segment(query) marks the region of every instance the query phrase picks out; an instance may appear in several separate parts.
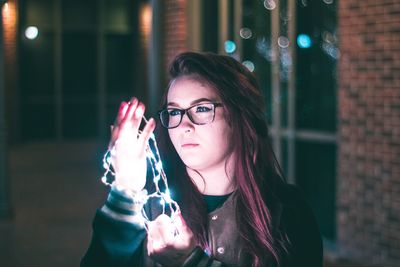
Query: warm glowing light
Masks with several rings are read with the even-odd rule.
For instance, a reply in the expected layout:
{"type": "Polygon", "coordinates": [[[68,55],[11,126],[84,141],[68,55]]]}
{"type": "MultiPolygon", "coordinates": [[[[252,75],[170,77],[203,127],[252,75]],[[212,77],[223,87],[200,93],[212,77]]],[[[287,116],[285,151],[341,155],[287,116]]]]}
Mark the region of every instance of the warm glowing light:
{"type": "Polygon", "coordinates": [[[14,1],[11,1],[6,3],[1,6],[2,18],[2,22],[1,20],[3,31],[3,41],[5,53],[5,58],[6,62],[15,62],[15,56],[17,52],[16,46],[17,40],[17,26],[18,14],[16,4],[14,1]]]}
{"type": "Polygon", "coordinates": [[[141,28],[144,36],[147,38],[150,36],[152,23],[152,10],[150,4],[146,4],[144,5],[143,5],[141,10],[140,15],[141,28]]]}
{"type": "Polygon", "coordinates": [[[11,27],[15,27],[16,23],[16,10],[15,3],[10,3],[6,2],[2,7],[2,14],[4,26],[9,28],[11,27]]]}
{"type": "Polygon", "coordinates": [[[25,32],[25,36],[29,39],[31,40],[36,39],[39,33],[38,28],[35,26],[30,26],[26,28],[25,32]]]}

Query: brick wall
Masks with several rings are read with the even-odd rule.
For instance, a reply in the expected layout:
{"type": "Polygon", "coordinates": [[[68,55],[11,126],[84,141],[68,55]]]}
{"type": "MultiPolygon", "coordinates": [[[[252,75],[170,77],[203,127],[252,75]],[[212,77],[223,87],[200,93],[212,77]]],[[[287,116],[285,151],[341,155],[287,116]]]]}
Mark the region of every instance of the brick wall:
{"type": "Polygon", "coordinates": [[[339,64],[339,112],[338,117],[339,125],[340,147],[338,157],[338,236],[338,245],[343,252],[367,265],[400,266],[400,0],[363,0],[339,1],[338,15],[341,58],[339,64]]]}
{"type": "MultiPolygon", "coordinates": [[[[165,0],[165,14],[164,37],[165,43],[164,62],[166,71],[167,73],[169,64],[173,59],[176,55],[187,50],[187,18],[186,14],[187,5],[187,1],[181,0],[165,0]]],[[[168,72],[166,77],[168,80],[168,72]]]]}
{"type": "Polygon", "coordinates": [[[19,141],[20,136],[19,135],[20,131],[19,126],[19,104],[18,106],[19,98],[17,70],[17,38],[18,16],[18,0],[9,0],[6,5],[2,7],[2,20],[3,26],[4,48],[5,79],[6,114],[7,132],[7,137],[8,143],[13,144],[19,141]]]}

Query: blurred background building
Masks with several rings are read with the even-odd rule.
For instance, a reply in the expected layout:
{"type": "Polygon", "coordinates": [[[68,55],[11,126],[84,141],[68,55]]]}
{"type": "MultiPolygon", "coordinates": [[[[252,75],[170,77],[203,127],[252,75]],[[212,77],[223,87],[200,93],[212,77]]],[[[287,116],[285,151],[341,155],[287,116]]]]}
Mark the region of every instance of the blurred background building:
{"type": "MultiPolygon", "coordinates": [[[[400,266],[400,1],[396,0],[292,0],[84,0],[3,0],[1,9],[0,78],[0,217],[4,218],[0,230],[6,232],[11,228],[18,232],[18,214],[23,213],[25,201],[16,195],[24,188],[31,186],[30,172],[21,170],[31,160],[43,165],[60,150],[63,157],[79,158],[78,154],[93,157],[105,146],[109,129],[121,101],[136,95],[147,104],[149,117],[154,114],[168,81],[167,66],[176,54],[187,50],[216,52],[234,57],[256,74],[263,90],[268,109],[266,113],[275,150],[290,183],[298,184],[304,191],[315,213],[323,236],[327,264],[345,259],[355,266],[400,266]],[[40,150],[50,153],[45,160],[37,161],[40,150]],[[92,149],[94,154],[82,152],[92,149]]],[[[71,240],[71,250],[76,246],[86,248],[90,234],[90,219],[94,211],[83,204],[81,213],[86,215],[81,232],[88,232],[84,237],[71,240]]],[[[9,246],[9,242],[16,242],[13,247],[1,251],[0,263],[8,257],[5,253],[19,254],[18,234],[9,234],[7,239],[0,238],[0,248],[9,246]]],[[[92,202],[90,208],[98,206],[104,192],[95,187],[99,202],[92,202]]],[[[97,162],[93,158],[88,161],[97,174],[97,162]]],[[[11,266],[25,266],[22,260],[16,261],[11,266]]],[[[43,195],[47,189],[39,187],[37,195],[43,195]]]]}

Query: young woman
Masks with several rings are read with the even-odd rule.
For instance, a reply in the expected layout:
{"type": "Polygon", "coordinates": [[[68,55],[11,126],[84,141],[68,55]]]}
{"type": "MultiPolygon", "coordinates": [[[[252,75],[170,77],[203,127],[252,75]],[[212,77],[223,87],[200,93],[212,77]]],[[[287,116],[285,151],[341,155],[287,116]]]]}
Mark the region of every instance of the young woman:
{"type": "Polygon", "coordinates": [[[128,103],[122,102],[113,130],[111,143],[116,152],[112,162],[116,172],[116,181],[104,206],[97,212],[93,225],[93,237],[89,248],[80,266],[251,266],[322,267],[322,242],[313,214],[298,189],[285,183],[270,144],[262,94],[253,74],[231,57],[207,53],[203,54],[190,52],[178,55],[170,66],[171,81],[163,99],[162,109],[159,113],[160,121],[157,125],[156,136],[159,142],[160,152],[174,199],[179,203],[181,214],[172,218],[161,214],[154,201],[147,202],[145,207],[151,221],[147,232],[137,219],[141,204],[127,195],[139,196],[146,183],[146,159],[144,151],[150,135],[156,127],[153,119],[149,120],[139,136],[138,131],[144,112],[144,105],[135,98],[128,103]],[[176,235],[171,235],[171,226],[178,230],[176,235]]]}

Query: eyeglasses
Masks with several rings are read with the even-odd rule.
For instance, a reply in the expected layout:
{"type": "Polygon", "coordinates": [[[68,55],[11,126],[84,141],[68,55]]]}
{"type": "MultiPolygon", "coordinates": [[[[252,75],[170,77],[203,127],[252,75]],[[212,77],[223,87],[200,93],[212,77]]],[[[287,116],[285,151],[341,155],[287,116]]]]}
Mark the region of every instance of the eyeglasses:
{"type": "Polygon", "coordinates": [[[191,122],[197,125],[202,125],[210,123],[214,121],[215,115],[215,108],[223,105],[220,103],[199,103],[201,104],[196,104],[186,109],[170,108],[165,109],[158,112],[161,123],[164,128],[170,129],[175,128],[179,126],[182,120],[184,114],[186,113],[191,122]]]}

